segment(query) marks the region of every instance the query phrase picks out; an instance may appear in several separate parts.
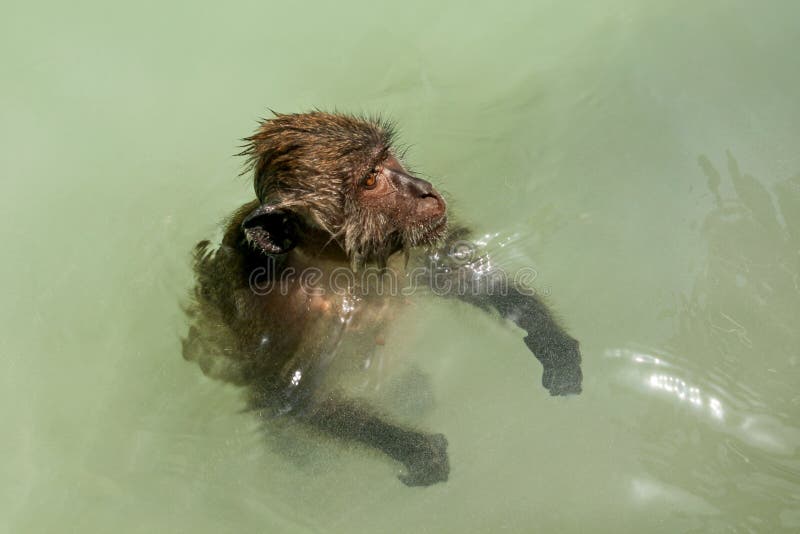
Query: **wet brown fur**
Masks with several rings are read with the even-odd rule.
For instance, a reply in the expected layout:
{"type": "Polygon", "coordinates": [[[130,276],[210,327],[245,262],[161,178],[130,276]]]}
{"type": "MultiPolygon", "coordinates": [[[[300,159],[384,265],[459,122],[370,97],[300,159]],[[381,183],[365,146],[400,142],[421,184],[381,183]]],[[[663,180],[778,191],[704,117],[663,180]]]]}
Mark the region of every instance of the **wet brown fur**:
{"type": "Polygon", "coordinates": [[[196,284],[193,302],[187,310],[191,323],[183,348],[184,358],[197,362],[206,374],[249,387],[250,405],[267,419],[280,414],[292,414],[296,420],[338,438],[364,444],[402,463],[407,472],[400,477],[407,485],[427,485],[448,480],[449,464],[445,437],[395,424],[364,401],[351,398],[337,388],[341,369],[383,368],[378,341],[406,300],[401,295],[371,294],[357,282],[342,291],[334,291],[329,277],[336,269],[358,270],[370,265],[404,275],[410,253],[424,245],[432,248],[413,257],[426,270],[425,284],[440,276],[472,285],[473,291],[451,295],[485,310],[492,310],[526,330],[525,344],[544,365],[543,384],[555,395],[576,394],[582,389],[578,342],[565,333],[539,299],[516,286],[494,284],[476,264],[458,262],[447,256],[450,242],[463,243],[466,232],[459,228],[448,231],[444,200],[429,183],[413,176],[401,164],[392,145],[394,132],[386,121],[316,111],[302,114],[279,114],[262,122],[240,153],[247,158],[245,172],[252,172],[257,199],[245,204],[231,216],[219,248],[204,240],[195,249],[196,284]],[[283,286],[283,275],[314,267],[329,278],[316,281],[311,293],[296,277],[283,286]],[[261,274],[262,286],[254,285],[254,274],[261,274]]]}
{"type": "Polygon", "coordinates": [[[355,199],[358,180],[366,175],[393,151],[394,129],[388,121],[315,111],[303,114],[276,114],[274,118],[263,121],[255,134],[245,139],[247,145],[240,154],[247,157],[245,172],[253,172],[255,190],[259,201],[300,212],[340,244],[350,258],[357,266],[371,260],[383,265],[387,258],[399,248],[414,247],[421,243],[428,229],[423,225],[410,225],[400,231],[387,229],[387,222],[382,214],[373,213],[355,199]]]}

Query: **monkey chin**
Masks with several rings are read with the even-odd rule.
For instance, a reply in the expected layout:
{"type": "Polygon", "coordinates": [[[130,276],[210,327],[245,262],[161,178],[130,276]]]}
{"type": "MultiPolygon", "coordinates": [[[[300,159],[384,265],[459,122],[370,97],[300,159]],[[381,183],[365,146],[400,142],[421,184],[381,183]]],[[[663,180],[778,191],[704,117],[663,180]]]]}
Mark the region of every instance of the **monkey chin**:
{"type": "Polygon", "coordinates": [[[446,237],[448,228],[448,217],[444,214],[431,220],[415,225],[404,232],[404,242],[411,247],[416,247],[420,246],[427,247],[434,246],[440,243],[446,237]]]}

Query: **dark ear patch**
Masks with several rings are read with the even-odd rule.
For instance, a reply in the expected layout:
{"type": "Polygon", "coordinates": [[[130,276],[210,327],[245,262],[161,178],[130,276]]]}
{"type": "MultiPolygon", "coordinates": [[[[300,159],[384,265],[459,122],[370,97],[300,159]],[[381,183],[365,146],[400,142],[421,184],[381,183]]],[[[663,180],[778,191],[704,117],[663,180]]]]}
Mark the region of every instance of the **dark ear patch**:
{"type": "Polygon", "coordinates": [[[242,222],[241,226],[247,242],[256,249],[265,254],[283,254],[288,252],[296,245],[297,233],[297,224],[295,215],[290,211],[276,208],[271,205],[264,204],[252,211],[242,222]]]}

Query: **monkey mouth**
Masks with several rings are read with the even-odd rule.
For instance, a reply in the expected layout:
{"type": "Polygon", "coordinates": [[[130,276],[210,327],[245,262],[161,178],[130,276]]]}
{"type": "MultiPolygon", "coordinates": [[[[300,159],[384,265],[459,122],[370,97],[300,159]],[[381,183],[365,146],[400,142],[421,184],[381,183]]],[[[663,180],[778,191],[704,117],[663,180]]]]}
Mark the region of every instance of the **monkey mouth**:
{"type": "Polygon", "coordinates": [[[446,214],[438,216],[423,224],[420,229],[421,239],[419,239],[417,244],[430,244],[441,238],[445,233],[447,226],[447,218],[446,214]]]}
{"type": "Polygon", "coordinates": [[[433,220],[429,225],[430,231],[435,232],[443,232],[447,225],[447,218],[445,214],[433,220]]]}

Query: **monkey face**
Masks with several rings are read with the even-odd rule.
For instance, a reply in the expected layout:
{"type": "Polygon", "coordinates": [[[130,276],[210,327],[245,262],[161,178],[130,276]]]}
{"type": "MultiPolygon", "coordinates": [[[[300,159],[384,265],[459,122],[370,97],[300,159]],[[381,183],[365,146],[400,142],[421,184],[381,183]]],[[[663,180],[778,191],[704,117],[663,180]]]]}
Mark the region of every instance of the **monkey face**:
{"type": "Polygon", "coordinates": [[[371,239],[377,242],[384,240],[397,241],[404,247],[430,244],[442,235],[446,227],[446,204],[443,198],[429,182],[412,176],[392,154],[388,154],[386,158],[367,172],[357,183],[355,193],[357,209],[361,216],[357,218],[375,234],[371,239]]]}
{"type": "Polygon", "coordinates": [[[295,230],[327,233],[326,243],[338,243],[354,264],[373,261],[383,265],[390,254],[401,249],[430,244],[443,235],[446,228],[445,201],[429,182],[412,176],[393,154],[391,125],[383,121],[321,112],[287,115],[279,114],[261,123],[259,130],[247,140],[249,144],[242,154],[248,156],[248,169],[253,169],[255,190],[262,205],[246,218],[243,229],[249,242],[266,254],[289,250],[282,243],[303,244],[303,235],[287,235],[295,230]]]}

